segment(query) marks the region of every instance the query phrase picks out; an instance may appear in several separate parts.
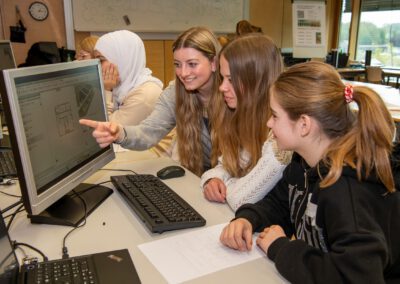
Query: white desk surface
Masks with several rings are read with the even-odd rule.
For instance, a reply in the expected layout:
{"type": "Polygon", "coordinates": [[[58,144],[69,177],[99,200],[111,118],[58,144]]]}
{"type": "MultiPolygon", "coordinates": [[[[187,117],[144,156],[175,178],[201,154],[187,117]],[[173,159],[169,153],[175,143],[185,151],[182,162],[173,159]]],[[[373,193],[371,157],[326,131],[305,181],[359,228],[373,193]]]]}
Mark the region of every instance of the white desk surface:
{"type": "MultiPolygon", "coordinates": [[[[130,253],[142,283],[167,283],[163,277],[140,250],[137,245],[197,229],[197,228],[166,232],[162,234],[155,234],[151,233],[124,202],[116,191],[88,217],[86,226],[76,230],[67,239],[66,244],[70,256],[81,255],[104,251],[127,248],[130,253]]],[[[51,259],[58,259],[62,257],[61,250],[64,236],[72,228],[60,226],[33,224],[26,218],[26,213],[22,212],[17,215],[11,226],[10,235],[13,240],[30,244],[41,250],[51,259]]],[[[276,270],[274,264],[265,256],[264,258],[226,269],[189,281],[190,283],[287,283],[276,270]]],[[[196,209],[207,221],[206,227],[227,222],[232,219],[234,215],[228,205],[209,202],[205,200],[199,187],[199,178],[188,171],[184,177],[164,181],[196,209]]],[[[168,158],[150,158],[144,154],[139,155],[129,152],[121,152],[117,154],[117,159],[108,164],[105,168],[123,169],[130,169],[142,174],[155,174],[160,168],[176,163],[168,158]]],[[[99,171],[86,182],[97,183],[109,180],[109,175],[128,174],[125,172],[99,171]]],[[[2,195],[0,199],[0,206],[4,208],[18,199],[2,195]]],[[[29,255],[41,257],[29,249],[23,248],[29,255]]],[[[10,192],[12,188],[0,186],[0,190],[10,192]]],[[[18,250],[18,257],[22,258],[23,254],[18,250]]],[[[113,188],[112,183],[105,185],[113,188]]],[[[18,190],[18,186],[14,186],[13,190],[18,190]]]]}

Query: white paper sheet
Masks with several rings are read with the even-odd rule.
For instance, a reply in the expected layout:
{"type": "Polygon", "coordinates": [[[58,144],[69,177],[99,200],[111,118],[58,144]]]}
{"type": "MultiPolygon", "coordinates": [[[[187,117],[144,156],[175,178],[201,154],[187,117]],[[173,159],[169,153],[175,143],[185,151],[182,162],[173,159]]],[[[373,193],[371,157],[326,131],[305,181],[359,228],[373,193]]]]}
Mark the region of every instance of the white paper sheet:
{"type": "Polygon", "coordinates": [[[220,270],[260,258],[266,255],[255,245],[255,239],[253,239],[253,249],[249,252],[241,252],[230,249],[222,245],[219,240],[220,233],[226,224],[217,225],[167,238],[139,245],[138,247],[169,283],[179,283],[192,279],[220,270]]]}

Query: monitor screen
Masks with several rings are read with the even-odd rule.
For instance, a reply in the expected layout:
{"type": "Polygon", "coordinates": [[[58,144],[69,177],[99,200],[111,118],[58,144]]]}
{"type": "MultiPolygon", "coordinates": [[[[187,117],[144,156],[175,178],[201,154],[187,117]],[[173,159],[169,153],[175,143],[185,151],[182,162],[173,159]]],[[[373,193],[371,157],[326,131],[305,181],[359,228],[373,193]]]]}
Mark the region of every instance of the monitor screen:
{"type": "Polygon", "coordinates": [[[0,71],[7,69],[11,69],[16,67],[16,66],[12,49],[10,41],[6,40],[0,40],[0,71]]]}
{"type": "MultiPolygon", "coordinates": [[[[12,48],[11,43],[10,41],[6,40],[0,40],[0,74],[2,70],[16,68],[16,66],[12,48]]],[[[0,140],[2,137],[2,126],[6,124],[5,118],[3,115],[3,109],[1,101],[1,95],[0,97],[0,140]]]]}
{"type": "MultiPolygon", "coordinates": [[[[69,200],[79,194],[75,191],[70,195],[71,190],[82,191],[84,197],[106,199],[101,194],[99,189],[88,190],[89,185],[80,184],[96,171],[116,157],[111,146],[101,149],[93,137],[90,129],[79,124],[79,118],[86,118],[103,121],[107,120],[107,115],[104,96],[100,64],[98,60],[88,60],[7,70],[3,71],[5,90],[5,107],[12,146],[24,205],[32,222],[45,223],[57,221],[45,221],[57,215],[58,219],[67,218],[62,214],[73,214],[69,211],[83,209],[82,202],[78,200],[69,200]],[[101,195],[96,197],[91,196],[97,194],[101,195]]],[[[97,207],[99,201],[93,200],[87,200],[87,211],[93,210],[92,206],[97,207]]],[[[111,189],[104,188],[108,195],[111,189]]]]}

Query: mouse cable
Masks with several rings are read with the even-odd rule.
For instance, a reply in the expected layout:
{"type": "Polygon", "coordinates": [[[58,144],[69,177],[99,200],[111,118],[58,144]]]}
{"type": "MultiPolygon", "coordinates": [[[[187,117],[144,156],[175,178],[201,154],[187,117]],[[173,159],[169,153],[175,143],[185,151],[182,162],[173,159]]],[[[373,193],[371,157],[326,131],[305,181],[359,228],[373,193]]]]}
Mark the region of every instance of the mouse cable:
{"type": "Polygon", "coordinates": [[[87,206],[86,201],[79,195],[81,194],[73,190],[74,194],[81,200],[84,208],[84,219],[82,223],[72,229],[65,235],[63,239],[62,252],[62,258],[65,259],[69,258],[68,252],[68,248],[66,246],[66,240],[69,235],[74,231],[77,229],[82,227],[86,225],[87,215],[87,206]]]}
{"type": "Polygon", "coordinates": [[[126,169],[114,169],[106,168],[102,168],[98,170],[113,171],[117,171],[130,172],[136,174],[134,175],[139,175],[138,173],[132,170],[126,169]]]}
{"type": "Polygon", "coordinates": [[[6,227],[6,228],[8,232],[14,219],[17,214],[17,213],[21,212],[19,211],[24,205],[25,204],[21,204],[15,211],[12,215],[11,213],[11,217],[9,222],[6,227]]]}
{"type": "Polygon", "coordinates": [[[14,240],[15,241],[11,241],[12,245],[12,246],[15,250],[18,246],[25,246],[35,251],[41,255],[43,259],[43,261],[48,261],[48,257],[40,250],[34,247],[33,246],[26,243],[24,243],[18,242],[14,240]]]}

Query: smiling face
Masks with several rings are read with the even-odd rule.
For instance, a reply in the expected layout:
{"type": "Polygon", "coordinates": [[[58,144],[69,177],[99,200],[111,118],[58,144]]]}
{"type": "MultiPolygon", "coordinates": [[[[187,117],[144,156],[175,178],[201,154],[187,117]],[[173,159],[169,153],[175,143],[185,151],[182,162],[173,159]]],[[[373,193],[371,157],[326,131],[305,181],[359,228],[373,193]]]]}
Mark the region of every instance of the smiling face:
{"type": "Polygon", "coordinates": [[[181,48],[174,51],[174,62],[176,75],[182,83],[187,91],[192,91],[196,90],[200,91],[210,91],[212,84],[212,74],[216,69],[215,62],[211,61],[200,52],[193,48],[181,48]]]}
{"type": "Polygon", "coordinates": [[[223,93],[224,97],[224,99],[229,108],[234,109],[236,109],[237,105],[237,97],[233,86],[231,80],[230,70],[228,61],[227,61],[223,55],[220,58],[220,72],[222,79],[221,86],[220,84],[219,90],[223,93]]]}
{"type": "Polygon", "coordinates": [[[281,107],[276,99],[272,88],[270,95],[270,104],[272,115],[268,121],[267,125],[272,131],[274,135],[278,145],[279,149],[284,150],[296,150],[298,138],[297,127],[298,122],[290,119],[287,112],[281,107]]]}

